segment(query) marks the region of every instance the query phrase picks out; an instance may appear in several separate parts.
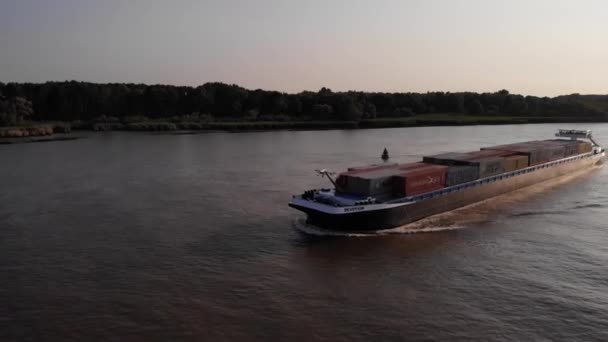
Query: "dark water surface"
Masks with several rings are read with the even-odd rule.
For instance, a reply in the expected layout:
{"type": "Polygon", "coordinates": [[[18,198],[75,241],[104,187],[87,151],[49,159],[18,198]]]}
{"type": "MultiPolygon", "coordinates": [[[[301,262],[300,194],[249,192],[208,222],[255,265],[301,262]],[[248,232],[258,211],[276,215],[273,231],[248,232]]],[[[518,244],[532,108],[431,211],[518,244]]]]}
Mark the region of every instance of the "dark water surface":
{"type": "MultiPolygon", "coordinates": [[[[323,167],[335,170],[365,162],[376,162],[385,146],[396,160],[413,161],[428,153],[471,150],[485,145],[551,137],[557,125],[524,125],[301,132],[215,133],[196,135],[163,135],[122,133],[92,134],[81,140],[0,146],[0,340],[283,340],[287,341],[452,340],[608,340],[608,182],[606,167],[554,186],[521,193],[423,223],[428,229],[459,228],[431,233],[338,237],[309,236],[297,230],[302,216],[285,205],[293,193],[324,185],[326,181],[315,176],[312,169],[323,167]]],[[[599,141],[608,143],[608,125],[565,125],[593,129],[599,141]]]]}

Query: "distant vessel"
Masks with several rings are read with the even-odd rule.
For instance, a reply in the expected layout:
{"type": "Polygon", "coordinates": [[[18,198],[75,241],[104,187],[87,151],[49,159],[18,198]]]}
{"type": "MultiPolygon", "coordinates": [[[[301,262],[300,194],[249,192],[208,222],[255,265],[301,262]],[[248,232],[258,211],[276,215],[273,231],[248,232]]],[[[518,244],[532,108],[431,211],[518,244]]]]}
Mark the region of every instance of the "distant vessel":
{"type": "Polygon", "coordinates": [[[449,153],[424,157],[421,162],[403,164],[385,163],[350,168],[334,179],[335,174],[326,170],[316,170],[319,174],[329,179],[335,189],[314,189],[294,196],[288,205],[307,214],[307,223],[321,228],[342,231],[373,231],[393,228],[419,220],[426,217],[448,211],[583,169],[600,163],[605,155],[604,149],[595,142],[590,130],[559,130],[556,136],[563,139],[542,140],[487,147],[469,153],[449,153]]]}

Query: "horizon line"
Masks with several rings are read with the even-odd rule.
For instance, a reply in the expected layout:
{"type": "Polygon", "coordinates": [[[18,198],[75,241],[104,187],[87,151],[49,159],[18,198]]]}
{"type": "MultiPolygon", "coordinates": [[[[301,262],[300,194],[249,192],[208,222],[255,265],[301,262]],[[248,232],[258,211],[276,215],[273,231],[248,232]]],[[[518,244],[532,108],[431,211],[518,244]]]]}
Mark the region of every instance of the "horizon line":
{"type": "Polygon", "coordinates": [[[125,82],[104,82],[82,81],[73,79],[60,81],[54,80],[49,80],[38,82],[0,81],[0,84],[8,85],[11,84],[30,84],[39,85],[49,83],[86,83],[98,85],[116,85],[114,84],[131,85],[158,86],[185,87],[196,88],[209,84],[221,84],[239,87],[249,91],[254,91],[258,90],[270,92],[276,92],[288,95],[295,95],[305,93],[317,93],[326,88],[333,93],[343,93],[398,94],[423,94],[434,93],[457,94],[492,94],[506,90],[509,95],[517,95],[525,97],[552,98],[577,95],[582,96],[608,96],[608,93],[580,93],[576,92],[551,96],[546,96],[532,95],[520,93],[513,93],[509,90],[505,88],[493,91],[481,91],[483,92],[468,90],[451,91],[441,90],[427,90],[426,92],[414,91],[384,91],[362,90],[335,90],[325,86],[321,86],[318,90],[314,90],[286,91],[242,86],[241,84],[219,81],[209,81],[196,85],[183,85],[164,83],[125,82]]]}

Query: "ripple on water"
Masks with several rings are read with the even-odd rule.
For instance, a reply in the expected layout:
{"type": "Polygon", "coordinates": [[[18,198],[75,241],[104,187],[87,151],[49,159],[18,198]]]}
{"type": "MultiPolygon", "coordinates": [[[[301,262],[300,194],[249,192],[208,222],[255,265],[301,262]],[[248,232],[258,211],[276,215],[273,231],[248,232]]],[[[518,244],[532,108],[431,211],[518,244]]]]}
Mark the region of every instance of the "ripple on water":
{"type": "MultiPolygon", "coordinates": [[[[86,139],[37,145],[19,144],[0,148],[0,160],[9,160],[0,169],[0,340],[219,340],[359,341],[380,340],[563,340],[608,341],[608,228],[608,169],[554,190],[545,184],[376,234],[329,232],[307,226],[300,215],[285,205],[293,192],[326,185],[310,171],[323,166],[336,171],[366,160],[375,162],[384,146],[398,162],[418,161],[421,155],[451,150],[466,151],[485,145],[537,139],[551,134],[562,125],[521,125],[517,126],[422,127],[401,129],[314,131],[152,136],[116,132],[92,134],[86,139]]],[[[594,136],[608,142],[608,124],[594,124],[594,136]]]]}

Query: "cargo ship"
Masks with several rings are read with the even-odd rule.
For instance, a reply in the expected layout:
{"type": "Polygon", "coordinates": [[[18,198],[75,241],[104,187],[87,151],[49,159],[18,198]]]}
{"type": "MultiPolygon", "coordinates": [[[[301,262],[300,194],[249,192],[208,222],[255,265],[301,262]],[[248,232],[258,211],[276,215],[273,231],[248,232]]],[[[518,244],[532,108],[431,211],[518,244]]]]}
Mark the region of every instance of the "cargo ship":
{"type": "Polygon", "coordinates": [[[388,162],[351,168],[339,174],[323,170],[315,170],[332,183],[333,188],[307,190],[300,195],[294,195],[288,205],[305,213],[309,224],[319,228],[337,231],[375,231],[395,228],[434,215],[449,211],[574,172],[601,163],[605,155],[604,149],[596,143],[590,130],[559,130],[555,139],[530,141],[503,145],[482,147],[477,151],[458,153],[448,153],[426,156],[419,162],[401,164],[388,162]]]}

